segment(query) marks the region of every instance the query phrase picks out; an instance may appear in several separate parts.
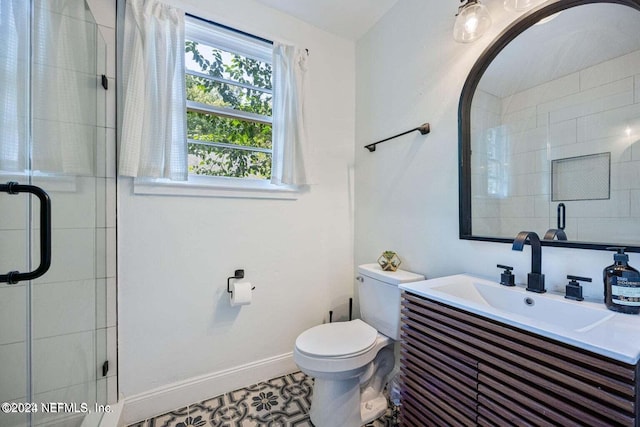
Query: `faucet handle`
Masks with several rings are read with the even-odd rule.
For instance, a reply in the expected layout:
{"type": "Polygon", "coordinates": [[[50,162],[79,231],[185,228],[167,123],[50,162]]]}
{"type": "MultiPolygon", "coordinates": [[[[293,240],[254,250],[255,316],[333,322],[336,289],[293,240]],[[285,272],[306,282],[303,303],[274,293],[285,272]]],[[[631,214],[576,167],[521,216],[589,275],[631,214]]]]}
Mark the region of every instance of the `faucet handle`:
{"type": "Polygon", "coordinates": [[[583,281],[586,282],[592,282],[592,278],[577,276],[571,275],[567,275],[567,279],[571,280],[571,282],[583,281]]]}
{"type": "Polygon", "coordinates": [[[501,275],[501,279],[500,283],[505,286],[515,286],[515,277],[512,273],[513,267],[499,264],[498,263],[497,268],[504,269],[504,271],[501,275]]]}
{"type": "Polygon", "coordinates": [[[582,287],[579,282],[580,281],[588,282],[592,282],[591,278],[569,275],[567,277],[570,281],[566,286],[566,291],[565,298],[570,299],[577,301],[581,301],[584,300],[582,291],[582,287]]]}

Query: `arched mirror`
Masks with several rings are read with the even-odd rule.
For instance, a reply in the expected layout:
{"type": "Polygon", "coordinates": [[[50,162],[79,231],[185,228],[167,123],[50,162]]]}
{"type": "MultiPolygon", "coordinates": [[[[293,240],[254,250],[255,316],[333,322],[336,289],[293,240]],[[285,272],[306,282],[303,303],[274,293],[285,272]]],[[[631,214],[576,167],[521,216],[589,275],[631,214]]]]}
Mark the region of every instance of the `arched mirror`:
{"type": "Polygon", "coordinates": [[[544,244],[594,249],[621,244],[640,253],[640,0],[612,1],[562,0],[536,8],[512,24],[486,49],[472,69],[463,89],[459,109],[460,165],[460,238],[465,239],[510,242],[520,230],[534,231],[548,239],[544,244]]]}

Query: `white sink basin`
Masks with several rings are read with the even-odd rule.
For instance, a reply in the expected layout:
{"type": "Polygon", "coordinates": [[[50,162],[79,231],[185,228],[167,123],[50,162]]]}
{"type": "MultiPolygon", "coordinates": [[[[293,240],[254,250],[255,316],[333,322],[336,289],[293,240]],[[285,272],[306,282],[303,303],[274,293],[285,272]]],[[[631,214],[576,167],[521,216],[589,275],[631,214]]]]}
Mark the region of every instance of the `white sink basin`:
{"type": "Polygon", "coordinates": [[[606,309],[605,305],[586,301],[579,302],[566,299],[561,295],[548,293],[540,294],[529,292],[520,286],[512,287],[503,286],[496,282],[464,274],[416,282],[401,284],[400,288],[406,291],[542,335],[629,363],[635,364],[640,358],[640,316],[617,313],[606,309]]]}
{"type": "Polygon", "coordinates": [[[431,287],[432,290],[473,302],[479,305],[484,305],[519,316],[527,317],[529,321],[549,323],[573,330],[584,331],[614,316],[614,312],[607,310],[604,305],[595,307],[591,304],[583,304],[571,303],[563,298],[559,300],[553,296],[536,294],[517,287],[510,288],[491,282],[476,280],[471,276],[461,275],[449,283],[445,283],[431,287]]]}

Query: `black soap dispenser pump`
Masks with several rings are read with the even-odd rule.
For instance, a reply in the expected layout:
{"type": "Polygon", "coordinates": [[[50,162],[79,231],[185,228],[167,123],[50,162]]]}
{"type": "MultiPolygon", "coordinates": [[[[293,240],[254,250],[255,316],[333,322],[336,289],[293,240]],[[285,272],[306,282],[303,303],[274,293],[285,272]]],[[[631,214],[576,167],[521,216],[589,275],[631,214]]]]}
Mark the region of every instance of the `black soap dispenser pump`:
{"type": "Polygon", "coordinates": [[[607,308],[614,311],[630,314],[636,314],[640,313],[640,272],[628,264],[628,256],[624,251],[625,247],[611,247],[607,250],[614,250],[618,252],[614,256],[614,263],[603,270],[604,288],[604,297],[607,308]]]}

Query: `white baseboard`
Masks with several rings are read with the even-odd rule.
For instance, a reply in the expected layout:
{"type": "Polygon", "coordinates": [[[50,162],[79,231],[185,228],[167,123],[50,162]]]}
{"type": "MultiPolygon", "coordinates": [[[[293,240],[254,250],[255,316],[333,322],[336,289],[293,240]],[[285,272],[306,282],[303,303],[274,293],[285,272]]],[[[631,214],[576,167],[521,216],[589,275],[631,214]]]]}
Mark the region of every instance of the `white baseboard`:
{"type": "Polygon", "coordinates": [[[121,425],[126,425],[143,420],[195,403],[241,388],[252,385],[265,380],[278,377],[299,370],[293,359],[293,353],[288,353],[232,368],[196,377],[157,388],[149,391],[125,398],[125,404],[121,421],[121,425]]]}

